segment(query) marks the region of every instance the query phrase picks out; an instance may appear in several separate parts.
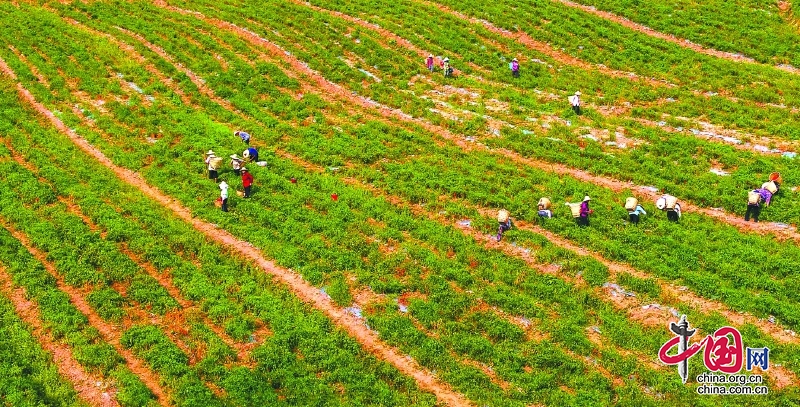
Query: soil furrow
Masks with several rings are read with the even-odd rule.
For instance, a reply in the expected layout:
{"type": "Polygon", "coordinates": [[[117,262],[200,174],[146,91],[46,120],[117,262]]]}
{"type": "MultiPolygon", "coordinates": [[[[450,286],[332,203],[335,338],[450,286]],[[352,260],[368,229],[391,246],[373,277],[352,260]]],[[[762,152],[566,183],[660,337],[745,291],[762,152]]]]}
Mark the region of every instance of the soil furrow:
{"type": "MultiPolygon", "coordinates": [[[[68,127],[50,111],[41,104],[35,98],[21,83],[17,82],[17,89],[22,99],[40,114],[49,120],[52,125],[70,139],[75,145],[109,169],[123,181],[137,188],[148,196],[174,212],[176,216],[188,223],[214,241],[241,255],[254,263],[266,272],[276,277],[283,282],[300,298],[326,314],[331,320],[357,340],[367,350],[380,359],[392,364],[399,370],[415,379],[420,388],[432,392],[442,402],[456,406],[472,405],[464,396],[455,392],[429,372],[425,371],[412,359],[404,355],[398,350],[384,343],[375,332],[370,330],[359,320],[333,304],[329,298],[297,274],[278,266],[273,262],[265,258],[261,251],[246,242],[211,224],[194,217],[188,209],[182,206],[179,202],[146,183],[140,175],[130,170],[117,166],[105,155],[68,127]]],[[[0,66],[5,74],[17,81],[16,75],[12,71],[4,61],[0,59],[0,66]]],[[[159,388],[159,393],[163,400],[163,392],[159,388]]]]}
{"type": "Polygon", "coordinates": [[[96,328],[106,342],[113,346],[118,353],[124,358],[130,370],[141,379],[144,384],[150,389],[158,400],[159,404],[165,407],[169,404],[167,393],[160,385],[157,376],[129,350],[125,349],[121,344],[121,332],[101,319],[85,300],[79,291],[67,285],[53,264],[48,261],[45,254],[34,247],[26,236],[12,227],[4,220],[0,220],[0,225],[4,228],[25,247],[28,252],[41,263],[49,274],[55,278],[58,289],[67,294],[75,307],[86,316],[92,326],[96,328]]]}
{"type": "MultiPolygon", "coordinates": [[[[748,63],[767,66],[771,65],[762,64],[752,58],[739,54],[711,49],[692,42],[686,39],[682,39],[670,34],[665,34],[652,29],[648,27],[625,18],[606,11],[599,10],[594,7],[581,4],[568,0],[551,0],[569,7],[581,10],[585,12],[619,24],[630,29],[680,46],[702,54],[737,62],[748,63]]],[[[778,65],[773,67],[794,74],[800,74],[800,69],[787,65],[778,65]]]]}
{"type": "MultiPolygon", "coordinates": [[[[415,118],[399,110],[388,107],[349,91],[338,85],[331,82],[279,46],[248,30],[231,23],[207,17],[201,13],[165,6],[169,10],[195,16],[221,29],[233,32],[252,43],[260,45],[274,56],[291,64],[296,71],[306,73],[317,85],[323,95],[334,95],[343,100],[366,109],[373,109],[386,118],[395,119],[420,126],[429,132],[449,141],[467,151],[480,150],[499,155],[518,164],[569,177],[606,188],[618,193],[629,190],[654,201],[662,195],[650,187],[636,185],[632,183],[599,176],[561,164],[541,161],[523,156],[517,152],[506,149],[493,149],[486,146],[470,142],[448,130],[419,118],[415,118]]],[[[762,234],[772,234],[800,242],[800,235],[794,226],[763,222],[757,223],[747,222],[739,216],[724,211],[701,207],[681,199],[680,201],[683,212],[695,212],[714,218],[737,228],[742,231],[750,231],[762,234]]]]}
{"type": "Polygon", "coordinates": [[[119,406],[115,396],[115,389],[105,389],[109,386],[101,377],[88,374],[75,359],[69,346],[55,342],[45,330],[42,324],[38,304],[27,299],[22,288],[13,288],[11,277],[4,268],[0,265],[0,290],[13,304],[17,314],[30,328],[32,334],[40,344],[44,350],[52,354],[54,362],[61,376],[67,379],[72,383],[80,398],[91,405],[105,407],[119,406]]]}

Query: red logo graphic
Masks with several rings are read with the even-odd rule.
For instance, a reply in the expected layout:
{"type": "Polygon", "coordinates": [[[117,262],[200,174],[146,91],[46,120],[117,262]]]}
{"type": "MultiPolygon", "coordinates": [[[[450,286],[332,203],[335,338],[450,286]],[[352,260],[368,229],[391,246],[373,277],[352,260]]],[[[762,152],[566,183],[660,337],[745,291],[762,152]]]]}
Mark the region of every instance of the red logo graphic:
{"type": "Polygon", "coordinates": [[[744,362],[744,349],[741,334],[736,328],[727,326],[719,329],[712,334],[707,336],[701,341],[689,345],[688,339],[695,333],[695,329],[690,330],[684,314],[678,323],[670,322],[670,331],[677,335],[665,343],[659,350],[659,359],[667,365],[679,365],[679,373],[685,384],[688,377],[688,360],[703,349],[703,359],[705,367],[711,371],[732,374],[740,373],[744,362]],[[667,353],[677,346],[678,350],[673,356],[667,353]]]}

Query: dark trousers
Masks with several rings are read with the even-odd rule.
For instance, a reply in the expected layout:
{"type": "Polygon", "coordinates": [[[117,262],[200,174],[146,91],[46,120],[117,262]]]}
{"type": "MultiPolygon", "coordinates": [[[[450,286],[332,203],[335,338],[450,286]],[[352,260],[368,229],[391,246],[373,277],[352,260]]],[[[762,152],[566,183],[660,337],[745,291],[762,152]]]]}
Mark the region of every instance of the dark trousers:
{"type": "Polygon", "coordinates": [[[240,176],[241,174],[241,170],[239,169],[233,169],[233,171],[236,176],[240,176]]]}
{"type": "Polygon", "coordinates": [[[512,70],[512,73],[513,77],[518,78],[520,75],[519,70],[512,70]]]}
{"type": "Polygon", "coordinates": [[[581,111],[580,106],[572,106],[573,111],[577,114],[575,115],[581,115],[581,111]]]}
{"type": "Polygon", "coordinates": [[[251,190],[252,186],[247,186],[245,187],[244,188],[244,197],[250,197],[251,195],[251,190]]]}
{"type": "Polygon", "coordinates": [[[629,218],[630,222],[634,224],[638,224],[640,219],[638,214],[634,214],[636,213],[632,214],[629,214],[629,218]]]}
{"type": "Polygon", "coordinates": [[[228,199],[226,198],[222,200],[222,204],[221,208],[223,212],[228,212],[228,206],[227,208],[228,199]]]}
{"type": "Polygon", "coordinates": [[[576,223],[580,226],[589,226],[589,223],[588,216],[584,216],[575,218],[576,219],[576,223]]]}
{"type": "Polygon", "coordinates": [[[667,218],[669,221],[676,222],[680,219],[679,218],[677,211],[673,210],[667,210],[667,218]]]}
{"type": "Polygon", "coordinates": [[[209,179],[212,179],[216,181],[216,180],[218,177],[218,172],[215,170],[209,170],[208,173],[209,179]]]}
{"type": "Polygon", "coordinates": [[[749,221],[751,216],[752,216],[754,222],[758,222],[759,214],[760,216],[761,206],[758,204],[754,205],[748,204],[747,209],[745,215],[745,221],[749,221]]]}
{"type": "Polygon", "coordinates": [[[511,223],[510,218],[509,220],[505,222],[499,223],[498,233],[497,236],[497,241],[500,241],[504,232],[509,230],[511,227],[511,223]]]}

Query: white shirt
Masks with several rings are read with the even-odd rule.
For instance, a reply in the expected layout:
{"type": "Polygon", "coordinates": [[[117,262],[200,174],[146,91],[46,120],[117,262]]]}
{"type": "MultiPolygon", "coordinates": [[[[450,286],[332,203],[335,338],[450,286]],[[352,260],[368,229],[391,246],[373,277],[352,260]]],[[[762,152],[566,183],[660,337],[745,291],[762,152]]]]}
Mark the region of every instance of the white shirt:
{"type": "Polygon", "coordinates": [[[221,182],[219,186],[221,190],[221,197],[223,200],[228,198],[228,186],[224,181],[222,182],[221,182]]]}
{"type": "Polygon", "coordinates": [[[569,96],[568,99],[572,106],[578,106],[580,105],[580,101],[579,96],[575,95],[571,95],[573,96],[569,96]]]}

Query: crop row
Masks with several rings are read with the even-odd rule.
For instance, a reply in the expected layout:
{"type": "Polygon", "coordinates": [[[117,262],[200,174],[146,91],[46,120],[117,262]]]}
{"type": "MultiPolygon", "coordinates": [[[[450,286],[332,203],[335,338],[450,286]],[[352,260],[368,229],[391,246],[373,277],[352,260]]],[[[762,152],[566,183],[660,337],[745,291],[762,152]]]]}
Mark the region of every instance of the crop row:
{"type": "MultiPolygon", "coordinates": [[[[509,147],[526,155],[553,162],[562,162],[594,173],[640,184],[663,186],[704,206],[719,207],[737,213],[743,212],[743,198],[747,191],[759,185],[769,172],[781,171],[788,183],[797,178],[792,162],[775,156],[767,157],[700,140],[691,136],[670,134],[656,128],[645,127],[621,120],[607,120],[595,115],[588,121],[579,119],[556,108],[551,114],[559,114],[576,121],[577,126],[554,125],[541,134],[521,128],[503,128],[501,138],[487,137],[484,141],[492,146],[509,147]],[[606,132],[616,133],[620,125],[625,125],[624,136],[643,143],[630,152],[585,139],[586,123],[593,134],[595,129],[602,129],[606,132]],[[710,169],[733,170],[733,176],[723,177],[711,173],[710,169]],[[667,166],[675,167],[676,171],[657,171],[653,169],[667,166]]],[[[786,222],[794,221],[798,216],[795,194],[784,193],[764,215],[764,219],[786,222]]],[[[446,122],[447,126],[466,135],[483,135],[481,120],[462,123],[446,122]]],[[[318,56],[313,60],[316,65],[321,58],[333,66],[334,56],[318,56]]],[[[553,108],[553,106],[523,104],[519,106],[529,109],[553,108]]],[[[183,48],[183,44],[163,44],[170,51],[183,48]]],[[[426,101],[404,93],[404,100],[426,101]]],[[[198,35],[197,40],[208,38],[198,35]]],[[[338,77],[341,73],[328,75],[338,77]]],[[[403,93],[400,88],[394,91],[403,93]]]]}
{"type": "MultiPolygon", "coordinates": [[[[691,265],[687,267],[686,263],[676,259],[680,258],[684,258],[688,255],[685,253],[679,254],[675,253],[676,261],[665,266],[664,264],[660,262],[660,259],[655,259],[659,256],[654,256],[653,262],[646,262],[651,264],[649,267],[645,267],[645,269],[652,269],[653,265],[658,264],[662,270],[677,266],[682,269],[693,268],[691,265]]],[[[313,141],[315,133],[309,133],[303,136],[302,143],[295,143],[294,148],[298,148],[302,146],[306,146],[305,149],[309,146],[319,147],[317,142],[313,141]]],[[[717,285],[700,283],[700,286],[704,289],[702,291],[710,294],[713,296],[719,295],[721,288],[717,285]],[[712,291],[704,291],[712,288],[712,291]]],[[[684,249],[675,248],[674,250],[670,250],[670,246],[673,242],[657,242],[657,240],[662,240],[654,236],[651,238],[658,247],[664,247],[659,251],[666,251],[664,252],[675,251],[679,252],[684,249]]],[[[347,150],[347,146],[351,146],[353,142],[358,143],[355,145],[363,145],[368,142],[362,137],[358,137],[357,141],[351,140],[343,140],[340,145],[344,148],[338,149],[338,151],[343,151],[347,150]]],[[[499,203],[496,196],[481,196],[481,201],[478,203],[485,204],[498,205],[499,203]]],[[[742,292],[741,301],[736,300],[736,305],[749,303],[747,296],[747,289],[745,288],[742,292]]],[[[445,187],[449,189],[447,193],[463,194],[463,191],[453,190],[455,188],[460,188],[460,186],[447,185],[439,188],[445,187]]],[[[500,196],[518,196],[520,192],[519,189],[525,186],[521,184],[514,186],[516,190],[511,194],[503,194],[500,196]]],[[[768,306],[763,307],[759,313],[769,312],[780,307],[773,307],[774,303],[773,303],[768,306]]],[[[731,272],[726,274],[732,277],[737,274],[734,270],[740,266],[738,266],[729,263],[731,272]]],[[[331,163],[330,159],[323,159],[321,162],[319,158],[311,161],[316,161],[322,164],[329,164],[331,163]]],[[[697,248],[698,246],[694,244],[690,246],[688,245],[684,247],[692,247],[689,253],[697,252],[697,248]]],[[[374,156],[367,159],[370,161],[379,161],[381,156],[374,156]]],[[[715,228],[713,222],[705,222],[706,228],[715,228]]],[[[415,191],[420,196],[430,193],[431,191],[426,192],[422,191],[415,191]]],[[[424,174],[429,172],[430,168],[426,171],[411,171],[418,174],[424,174]]],[[[147,127],[147,125],[143,122],[136,125],[139,127],[147,127]]],[[[634,258],[640,259],[641,256],[638,255],[627,257],[624,258],[634,258]]],[[[487,187],[484,188],[485,191],[490,191],[495,187],[487,187]]],[[[714,262],[715,267],[726,267],[724,266],[719,266],[720,262],[714,262]]],[[[536,197],[534,196],[527,199],[529,201],[535,201],[536,197]]],[[[404,163],[404,165],[418,165],[418,163],[404,163]]],[[[729,242],[721,243],[721,245],[731,245],[730,241],[729,242]]],[[[683,233],[685,235],[695,232],[688,231],[683,233]]],[[[620,259],[619,255],[611,256],[613,258],[620,259]]],[[[524,196],[529,196],[531,192],[525,191],[526,195],[524,196]]],[[[749,262],[743,259],[742,264],[746,264],[749,262]]],[[[703,255],[702,253],[698,253],[692,257],[696,257],[698,255],[703,255]]],[[[383,151],[386,149],[380,148],[376,151],[383,151]]],[[[389,174],[389,176],[398,176],[395,174],[389,174]]],[[[732,235],[731,240],[737,239],[732,235]]],[[[637,265],[644,263],[641,260],[637,265]]],[[[454,173],[450,178],[456,177],[454,173]]],[[[668,275],[674,276],[674,273],[667,274],[668,275]]],[[[394,156],[398,156],[400,154],[395,153],[394,156]]],[[[727,253],[721,255],[727,257],[727,253]]],[[[753,309],[752,304],[749,308],[749,309],[753,309]]],[[[472,171],[478,172],[479,168],[477,171],[473,169],[472,171]]],[[[731,251],[731,253],[736,253],[736,251],[731,251]]],[[[737,275],[736,280],[740,279],[737,275]]],[[[661,272],[657,274],[664,275],[661,272]]],[[[619,229],[618,225],[615,229],[619,229]]],[[[791,248],[786,249],[791,251],[791,248]]],[[[701,236],[698,234],[694,236],[701,236]]],[[[329,130],[325,131],[329,133],[329,130]]],[[[409,150],[415,152],[415,150],[409,150]]],[[[498,184],[502,184],[499,181],[498,184]]],[[[745,246],[751,246],[750,244],[745,246]]],[[[703,263],[704,266],[707,263],[703,263]]],[[[707,280],[708,278],[703,279],[707,280]]],[[[334,165],[335,161],[333,161],[334,165]]]]}
{"type": "Polygon", "coordinates": [[[800,37],[791,26],[779,4],[773,3],[734,4],[722,1],[712,1],[697,3],[670,1],[642,4],[624,0],[617,0],[600,4],[596,1],[582,0],[580,3],[596,6],[646,25],[658,31],[679,36],[695,43],[707,45],[720,50],[748,55],[764,63],[787,63],[800,66],[800,51],[797,47],[800,37]],[[719,35],[722,31],[726,35],[719,35]]]}
{"type": "MultiPolygon", "coordinates": [[[[344,384],[345,389],[369,388],[369,396],[358,390],[341,402],[348,404],[378,400],[390,404],[407,404],[402,401],[392,401],[394,397],[402,397],[375,381],[375,376],[358,377],[347,373],[348,369],[369,371],[368,367],[354,361],[348,366],[348,349],[352,349],[342,335],[329,332],[323,317],[302,314],[297,303],[285,300],[286,294],[281,292],[270,294],[264,286],[269,284],[258,272],[236,262],[224,259],[223,255],[188,232],[176,221],[165,224],[163,210],[156,210],[151,202],[139,211],[133,202],[145,203],[137,194],[115,192],[104,196],[121,195],[115,198],[123,213],[128,213],[146,224],[144,228],[115,215],[115,211],[95,199],[102,190],[78,192],[70,183],[66,172],[59,180],[62,186],[78,196],[91,215],[98,217],[97,221],[109,225],[110,233],[116,238],[127,242],[160,267],[169,268],[178,285],[192,298],[202,302],[212,315],[222,316],[245,314],[243,307],[252,310],[261,321],[269,321],[274,335],[254,355],[258,366],[269,366],[268,370],[251,371],[243,368],[222,369],[221,365],[231,356],[224,344],[209,345],[208,358],[196,364],[195,372],[206,378],[212,378],[223,386],[232,400],[265,400],[280,397],[291,403],[311,403],[321,399],[334,404],[339,397],[313,377],[313,373],[332,363],[325,360],[335,360],[341,367],[341,375],[324,379],[344,384]],[[242,387],[242,383],[262,383],[272,383],[279,393],[242,387]],[[196,270],[190,261],[178,258],[174,252],[196,255],[203,268],[196,270]],[[170,242],[169,246],[158,245],[160,238],[170,242]],[[280,361],[271,358],[280,354],[284,355],[280,361]],[[303,361],[299,361],[295,352],[302,355],[303,361]],[[240,277],[242,269],[250,271],[240,277]],[[330,352],[337,348],[343,351],[330,352]]],[[[169,346],[162,332],[159,337],[153,328],[137,328],[123,338],[124,343],[143,355],[156,368],[170,376],[181,376],[186,373],[180,362],[186,358],[176,356],[175,363],[169,363],[169,355],[179,355],[174,345],[169,346]],[[151,345],[167,353],[162,357],[151,345]]],[[[42,160],[55,159],[62,148],[54,143],[48,146],[52,151],[46,154],[47,148],[40,147],[31,154],[43,153],[42,160]]],[[[109,174],[98,177],[96,185],[119,191],[118,182],[109,182],[109,174]]],[[[244,325],[228,323],[228,327],[252,331],[253,321],[243,320],[244,325]]],[[[385,371],[388,382],[406,386],[385,371]]],[[[88,165],[84,172],[98,171],[88,165]]],[[[72,165],[77,168],[87,163],[83,162],[72,165]]],[[[415,403],[426,403],[424,396],[415,403]]],[[[376,373],[385,369],[376,366],[376,373]]],[[[190,336],[199,335],[193,330],[190,336]]]]}
{"type": "MultiPolygon", "coordinates": [[[[156,165],[160,164],[161,163],[157,163],[156,165]]],[[[294,225],[292,226],[296,226],[298,225],[294,225]]],[[[285,180],[284,181],[285,183],[285,180]]]]}
{"type": "Polygon", "coordinates": [[[4,373],[0,383],[0,397],[4,402],[19,406],[31,406],[47,404],[66,406],[82,406],[73,384],[60,374],[52,351],[38,342],[38,337],[32,333],[35,328],[24,322],[15,312],[15,307],[10,299],[14,296],[11,291],[11,285],[5,270],[0,264],[0,270],[3,287],[0,297],[0,362],[0,370],[4,373]]]}

